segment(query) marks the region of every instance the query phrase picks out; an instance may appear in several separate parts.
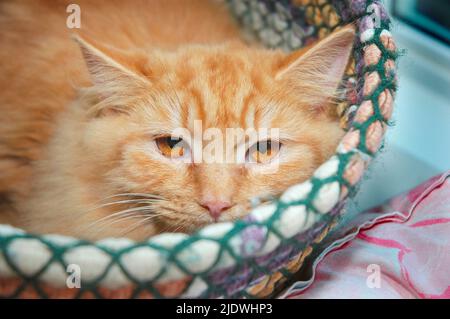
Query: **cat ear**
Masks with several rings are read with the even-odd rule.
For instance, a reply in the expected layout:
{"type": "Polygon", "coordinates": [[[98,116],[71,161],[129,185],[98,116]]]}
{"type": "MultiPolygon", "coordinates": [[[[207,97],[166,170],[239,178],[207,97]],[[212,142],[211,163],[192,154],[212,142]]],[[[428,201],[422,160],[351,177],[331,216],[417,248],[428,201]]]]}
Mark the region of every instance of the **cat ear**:
{"type": "Polygon", "coordinates": [[[148,80],[131,69],[127,64],[127,57],[115,50],[95,45],[78,35],[75,35],[73,38],[79,45],[94,85],[99,86],[102,90],[102,94],[114,93],[117,88],[126,88],[134,86],[140,87],[143,85],[148,84],[148,80]]]}
{"type": "Polygon", "coordinates": [[[306,51],[302,50],[293,53],[284,60],[276,76],[276,80],[287,80],[288,85],[294,90],[298,92],[303,102],[311,105],[314,109],[321,108],[336,96],[336,92],[342,79],[352,51],[355,35],[355,31],[353,26],[349,26],[337,31],[313,46],[306,51]]]}

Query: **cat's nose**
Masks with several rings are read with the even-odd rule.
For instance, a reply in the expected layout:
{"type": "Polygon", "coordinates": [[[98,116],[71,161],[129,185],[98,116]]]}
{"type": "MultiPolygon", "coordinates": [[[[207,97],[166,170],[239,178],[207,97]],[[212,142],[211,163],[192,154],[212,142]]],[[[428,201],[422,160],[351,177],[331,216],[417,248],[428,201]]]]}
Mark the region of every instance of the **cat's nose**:
{"type": "Polygon", "coordinates": [[[232,205],[230,202],[215,200],[211,201],[208,201],[201,203],[201,206],[207,209],[214,220],[217,221],[222,213],[224,211],[230,208],[232,205]]]}

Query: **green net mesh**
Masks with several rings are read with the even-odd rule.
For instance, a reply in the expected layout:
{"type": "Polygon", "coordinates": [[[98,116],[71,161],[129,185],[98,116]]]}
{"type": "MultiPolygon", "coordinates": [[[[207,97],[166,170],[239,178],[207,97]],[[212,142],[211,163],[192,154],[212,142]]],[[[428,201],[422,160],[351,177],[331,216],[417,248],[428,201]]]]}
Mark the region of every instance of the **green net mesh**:
{"type": "Polygon", "coordinates": [[[268,46],[291,51],[310,43],[349,23],[355,23],[357,30],[353,59],[343,80],[346,89],[338,108],[346,134],[333,157],[321,166],[308,181],[290,188],[278,199],[266,205],[254,208],[246,218],[235,222],[210,225],[192,235],[178,234],[162,234],[139,243],[126,239],[110,239],[93,243],[57,235],[36,236],[5,225],[0,226],[0,297],[84,298],[107,298],[230,297],[234,298],[271,297],[278,293],[302,266],[304,260],[338,221],[345,200],[353,195],[365,169],[380,147],[392,113],[393,99],[396,88],[395,65],[397,50],[389,31],[390,21],[380,1],[299,0],[295,1],[228,0],[229,9],[247,32],[268,46]]]}

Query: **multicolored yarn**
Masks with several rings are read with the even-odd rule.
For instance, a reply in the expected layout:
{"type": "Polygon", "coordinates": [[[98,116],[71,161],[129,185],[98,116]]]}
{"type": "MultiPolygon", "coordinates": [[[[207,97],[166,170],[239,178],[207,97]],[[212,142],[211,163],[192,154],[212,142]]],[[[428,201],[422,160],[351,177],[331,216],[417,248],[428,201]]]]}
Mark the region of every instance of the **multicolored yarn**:
{"type": "Polygon", "coordinates": [[[280,48],[290,51],[305,45],[349,23],[354,23],[358,30],[353,59],[343,80],[346,93],[338,107],[343,126],[347,131],[334,156],[317,169],[308,181],[291,187],[278,199],[268,204],[254,208],[246,219],[234,222],[210,225],[191,235],[168,233],[153,237],[145,242],[137,243],[127,239],[108,239],[93,243],[56,235],[36,236],[8,226],[0,226],[0,297],[101,298],[234,297],[271,297],[301,268],[304,260],[337,222],[346,198],[353,195],[367,165],[380,147],[391,116],[396,87],[395,66],[397,50],[389,29],[389,18],[380,2],[373,0],[227,0],[231,10],[246,30],[268,46],[280,48]],[[67,268],[73,264],[81,268],[81,288],[67,288],[67,268]]]}

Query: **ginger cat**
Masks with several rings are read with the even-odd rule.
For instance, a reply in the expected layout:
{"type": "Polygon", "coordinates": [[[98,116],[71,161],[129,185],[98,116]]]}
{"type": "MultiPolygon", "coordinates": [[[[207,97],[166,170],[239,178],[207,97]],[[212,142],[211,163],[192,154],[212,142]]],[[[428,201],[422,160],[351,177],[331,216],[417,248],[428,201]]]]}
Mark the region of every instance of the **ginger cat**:
{"type": "MultiPolygon", "coordinates": [[[[132,0],[76,0],[81,9],[81,28],[77,33],[66,26],[68,0],[4,0],[0,4],[0,220],[36,233],[59,233],[93,240],[113,236],[124,236],[139,240],[164,231],[191,232],[208,223],[234,220],[245,216],[253,198],[277,196],[289,186],[309,178],[314,170],[332,154],[343,134],[334,111],[334,97],[352,50],[355,29],[347,26],[312,46],[290,54],[253,46],[244,41],[239,28],[220,1],[194,0],[132,0]],[[193,161],[193,144],[200,141],[172,135],[178,128],[193,133],[195,121],[201,121],[202,131],[213,128],[224,134],[227,128],[279,128],[279,137],[246,142],[245,159],[253,159],[248,163],[209,163],[193,161]]],[[[236,141],[232,148],[240,147],[242,141],[236,141]]]]}

